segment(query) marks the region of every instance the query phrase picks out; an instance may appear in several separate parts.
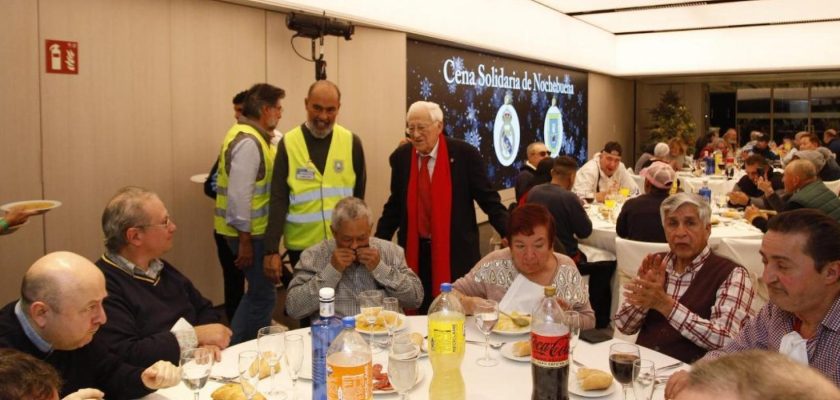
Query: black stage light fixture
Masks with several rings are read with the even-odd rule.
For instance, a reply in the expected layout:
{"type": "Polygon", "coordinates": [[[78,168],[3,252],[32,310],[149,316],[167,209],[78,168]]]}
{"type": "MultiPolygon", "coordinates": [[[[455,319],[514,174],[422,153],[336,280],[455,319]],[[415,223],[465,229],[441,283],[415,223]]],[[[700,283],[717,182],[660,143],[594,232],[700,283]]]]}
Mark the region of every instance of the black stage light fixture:
{"type": "Polygon", "coordinates": [[[309,38],[314,40],[329,35],[343,37],[347,40],[351,40],[354,30],[352,23],[322,16],[292,13],[287,16],[286,22],[287,28],[296,32],[296,36],[309,38]]]}

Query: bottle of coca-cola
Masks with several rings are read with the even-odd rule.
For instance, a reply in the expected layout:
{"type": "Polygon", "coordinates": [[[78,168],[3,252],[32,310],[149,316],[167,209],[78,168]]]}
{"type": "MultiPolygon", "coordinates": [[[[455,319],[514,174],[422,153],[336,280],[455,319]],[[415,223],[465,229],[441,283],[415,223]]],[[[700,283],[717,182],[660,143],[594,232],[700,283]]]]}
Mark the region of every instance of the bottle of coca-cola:
{"type": "Polygon", "coordinates": [[[569,350],[570,330],[564,323],[564,312],[555,297],[556,291],[556,286],[549,286],[544,289],[545,297],[532,313],[531,344],[532,352],[531,356],[533,388],[531,400],[568,400],[569,368],[569,350]]]}

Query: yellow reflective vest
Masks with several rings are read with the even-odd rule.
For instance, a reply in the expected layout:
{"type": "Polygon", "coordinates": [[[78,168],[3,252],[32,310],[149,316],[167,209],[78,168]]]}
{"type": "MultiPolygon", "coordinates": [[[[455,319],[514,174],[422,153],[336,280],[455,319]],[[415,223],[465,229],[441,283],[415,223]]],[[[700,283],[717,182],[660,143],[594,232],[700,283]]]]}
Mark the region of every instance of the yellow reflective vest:
{"type": "Polygon", "coordinates": [[[333,236],[330,227],[332,212],[338,201],[345,197],[352,196],[356,180],[352,157],[353,134],[347,129],[334,124],[330,147],[323,174],[319,172],[310,159],[303,132],[299,126],[284,135],[284,142],[289,164],[287,182],[290,189],[289,208],[284,227],[284,244],[287,249],[302,250],[333,236]]]}
{"type": "Polygon", "coordinates": [[[219,159],[217,183],[217,192],[214,225],[215,230],[221,235],[234,237],[238,236],[238,231],[227,223],[225,219],[228,199],[227,192],[229,181],[231,151],[241,140],[255,140],[260,151],[261,159],[251,202],[251,234],[255,236],[263,235],[267,229],[270,198],[270,185],[272,177],[276,148],[270,145],[256,128],[248,124],[236,123],[227,133],[223,142],[219,159]]]}

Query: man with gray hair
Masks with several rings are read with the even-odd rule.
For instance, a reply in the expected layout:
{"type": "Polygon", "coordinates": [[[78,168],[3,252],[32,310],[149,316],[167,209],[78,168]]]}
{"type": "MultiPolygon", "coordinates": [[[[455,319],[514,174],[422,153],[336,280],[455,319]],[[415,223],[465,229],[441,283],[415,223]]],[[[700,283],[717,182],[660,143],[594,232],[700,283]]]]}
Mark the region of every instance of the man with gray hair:
{"type": "Polygon", "coordinates": [[[539,162],[549,156],[549,152],[546,146],[543,142],[533,142],[528,145],[526,149],[526,154],[527,158],[520,169],[520,173],[517,175],[514,188],[516,200],[519,201],[522,195],[526,193],[532,182],[536,173],[539,162]]]}
{"type": "Polygon", "coordinates": [[[182,351],[198,347],[206,347],[215,352],[218,359],[220,350],[226,348],[230,341],[231,331],[220,323],[220,317],[209,300],[203,297],[188,278],[161,257],[172,248],[174,234],[177,228],[162,201],[155,193],[139,187],[124,187],[110,200],[102,214],[102,226],[106,241],[106,251],[96,263],[105,276],[108,294],[103,305],[109,317],[99,334],[110,350],[131,364],[145,367],[161,359],[177,364],[182,351]]]}
{"type": "Polygon", "coordinates": [[[338,317],[358,314],[360,310],[355,297],[364,290],[383,290],[386,296],[397,297],[402,308],[417,308],[423,300],[423,288],[417,275],[408,267],[402,248],[392,242],[371,237],[372,219],[370,210],[362,200],[354,197],[347,197],[337,203],[332,215],[331,225],[332,237],[304,250],[299,261],[295,267],[294,276],[290,284],[286,302],[287,313],[294,318],[317,317],[319,308],[319,289],[326,287],[335,288],[335,310],[338,317]]]}
{"type": "Polygon", "coordinates": [[[643,260],[636,278],[624,286],[625,300],[615,317],[616,327],[624,334],[639,334],[637,342],[688,363],[700,358],[709,350],[721,348],[735,336],[747,319],[754,293],[748,271],[743,267],[711,252],[708,243],[711,229],[709,204],[699,195],[679,192],[662,202],[660,213],[670,251],[666,253],[650,254],[643,260]]]}

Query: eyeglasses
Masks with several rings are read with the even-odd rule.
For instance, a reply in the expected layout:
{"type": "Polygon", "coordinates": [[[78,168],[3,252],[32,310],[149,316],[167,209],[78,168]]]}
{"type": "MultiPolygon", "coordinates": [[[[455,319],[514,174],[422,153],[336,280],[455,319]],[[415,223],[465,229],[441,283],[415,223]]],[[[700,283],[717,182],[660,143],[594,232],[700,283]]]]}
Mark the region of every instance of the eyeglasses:
{"type": "Polygon", "coordinates": [[[549,152],[547,151],[541,151],[534,153],[540,155],[541,157],[545,157],[549,155],[549,152]]]}
{"type": "Polygon", "coordinates": [[[406,134],[412,134],[415,132],[424,132],[428,130],[430,126],[426,125],[418,125],[414,126],[407,126],[405,130],[406,134]]]}
{"type": "Polygon", "coordinates": [[[162,224],[148,224],[135,226],[135,228],[142,228],[140,229],[146,228],[157,227],[167,229],[171,228],[172,225],[174,225],[174,220],[169,216],[167,216],[162,224]]]}

